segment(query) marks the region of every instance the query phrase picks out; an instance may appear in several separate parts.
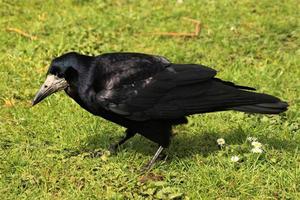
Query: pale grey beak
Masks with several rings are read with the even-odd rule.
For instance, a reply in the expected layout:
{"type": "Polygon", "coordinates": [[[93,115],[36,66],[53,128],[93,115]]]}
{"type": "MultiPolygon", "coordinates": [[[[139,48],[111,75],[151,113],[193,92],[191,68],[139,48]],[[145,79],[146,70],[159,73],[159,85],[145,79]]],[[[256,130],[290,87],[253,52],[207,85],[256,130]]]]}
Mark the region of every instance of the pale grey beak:
{"type": "Polygon", "coordinates": [[[59,78],[58,76],[52,75],[48,75],[44,83],[34,98],[32,102],[32,106],[36,105],[38,103],[48,96],[54,93],[64,89],[68,87],[68,85],[67,81],[63,78],[59,78]]]}

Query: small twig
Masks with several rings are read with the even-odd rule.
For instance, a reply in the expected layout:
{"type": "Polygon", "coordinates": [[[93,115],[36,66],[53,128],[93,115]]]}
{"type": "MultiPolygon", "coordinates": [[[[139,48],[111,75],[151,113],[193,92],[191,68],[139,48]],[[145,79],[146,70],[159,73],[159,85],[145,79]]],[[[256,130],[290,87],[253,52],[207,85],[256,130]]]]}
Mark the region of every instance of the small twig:
{"type": "Polygon", "coordinates": [[[186,17],[183,17],[184,20],[190,21],[195,24],[195,28],[193,34],[195,35],[193,36],[198,36],[201,30],[201,25],[200,21],[186,17]]]}
{"type": "Polygon", "coordinates": [[[37,40],[37,37],[29,34],[19,29],[15,28],[6,28],[6,30],[10,32],[14,32],[28,38],[32,40],[37,40]]]}
{"type": "Polygon", "coordinates": [[[195,35],[195,33],[178,32],[177,32],[154,32],[156,33],[151,33],[155,35],[168,36],[177,36],[181,37],[179,36],[184,37],[194,37],[195,35]]]}
{"type": "Polygon", "coordinates": [[[167,36],[184,37],[197,37],[200,33],[201,29],[201,25],[200,21],[193,19],[185,17],[182,18],[185,20],[190,21],[195,24],[195,27],[194,32],[187,33],[185,32],[159,32],[151,33],[155,35],[167,36]]]}

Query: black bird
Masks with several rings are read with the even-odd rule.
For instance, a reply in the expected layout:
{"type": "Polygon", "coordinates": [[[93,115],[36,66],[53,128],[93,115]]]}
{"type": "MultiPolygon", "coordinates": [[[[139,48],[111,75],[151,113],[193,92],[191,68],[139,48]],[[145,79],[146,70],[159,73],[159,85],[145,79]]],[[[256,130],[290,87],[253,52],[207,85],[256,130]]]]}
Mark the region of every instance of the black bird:
{"type": "Polygon", "coordinates": [[[83,108],[93,114],[127,128],[125,137],[111,147],[112,151],[138,133],[158,144],[159,148],[145,168],[150,169],[163,149],[169,147],[172,126],[187,123],[187,116],[194,114],[220,111],[233,110],[251,113],[277,114],[287,110],[288,104],[273,96],[261,93],[253,93],[254,88],[236,85],[232,82],[224,81],[215,77],[216,70],[197,64],[176,64],[171,62],[164,57],[139,53],[109,53],[96,56],[87,56],[74,52],[70,52],[53,59],[47,73],[47,78],[33,100],[33,106],[54,92],[63,90],[83,108]]]}

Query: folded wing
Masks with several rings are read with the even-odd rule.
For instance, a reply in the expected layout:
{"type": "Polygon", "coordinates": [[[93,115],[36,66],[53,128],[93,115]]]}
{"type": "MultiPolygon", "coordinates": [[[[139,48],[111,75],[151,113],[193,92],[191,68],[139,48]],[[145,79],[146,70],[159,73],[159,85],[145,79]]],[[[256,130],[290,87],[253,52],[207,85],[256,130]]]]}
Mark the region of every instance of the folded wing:
{"type": "Polygon", "coordinates": [[[172,64],[160,72],[141,80],[133,80],[128,84],[121,84],[117,87],[114,87],[111,91],[111,98],[107,98],[106,101],[109,102],[106,107],[106,109],[134,120],[146,120],[152,118],[165,118],[172,119],[184,116],[186,112],[183,111],[183,107],[179,105],[181,99],[188,98],[193,98],[194,95],[198,95],[203,92],[198,90],[198,85],[213,78],[216,74],[216,71],[210,68],[201,65],[189,64],[172,64]],[[197,85],[197,87],[193,86],[197,85]]]}

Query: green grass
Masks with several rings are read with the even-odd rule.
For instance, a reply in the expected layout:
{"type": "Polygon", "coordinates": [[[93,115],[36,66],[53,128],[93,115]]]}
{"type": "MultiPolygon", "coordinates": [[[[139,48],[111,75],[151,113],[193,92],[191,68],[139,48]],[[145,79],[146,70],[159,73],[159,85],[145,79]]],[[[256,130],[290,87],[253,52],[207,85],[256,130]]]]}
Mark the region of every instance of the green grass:
{"type": "Polygon", "coordinates": [[[0,199],[166,199],[170,198],[195,199],[300,199],[300,114],[300,93],[299,4],[297,0],[282,1],[278,0],[212,1],[184,0],[182,4],[171,1],[100,1],[92,0],[44,1],[40,0],[28,1],[0,0],[0,7],[0,107],[0,199]],[[98,156],[98,152],[105,151],[111,143],[123,135],[124,129],[86,112],[63,93],[53,95],[34,108],[30,108],[30,102],[44,79],[50,60],[54,57],[71,50],[92,54],[100,54],[105,52],[124,51],[142,52],[162,55],[177,63],[201,63],[213,67],[219,71],[218,77],[255,87],[260,91],[278,96],[290,103],[289,111],[279,116],[248,115],[236,112],[214,113],[189,117],[189,125],[174,127],[175,136],[168,152],[168,159],[157,164],[150,175],[144,176],[138,173],[139,169],[155,153],[156,145],[140,136],[135,137],[123,146],[118,155],[108,156],[98,156]],[[173,31],[182,32],[192,30],[193,26],[180,18],[188,17],[200,20],[202,24],[202,29],[199,37],[190,39],[154,36],[147,33],[161,31],[173,31]],[[256,137],[263,145],[265,151],[262,155],[250,153],[251,145],[245,139],[250,136],[256,137]],[[37,37],[37,40],[31,40],[16,33],[7,31],[8,27],[22,30],[37,37]],[[215,142],[219,138],[225,138],[226,146],[220,150],[215,142]],[[237,154],[242,159],[237,163],[233,163],[229,158],[237,154]]]}

